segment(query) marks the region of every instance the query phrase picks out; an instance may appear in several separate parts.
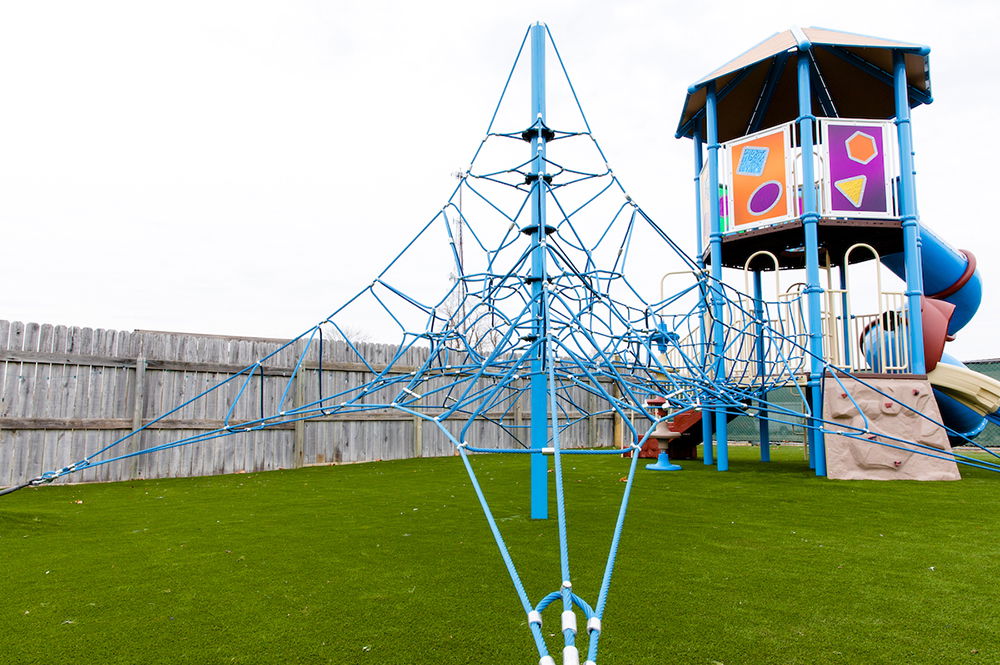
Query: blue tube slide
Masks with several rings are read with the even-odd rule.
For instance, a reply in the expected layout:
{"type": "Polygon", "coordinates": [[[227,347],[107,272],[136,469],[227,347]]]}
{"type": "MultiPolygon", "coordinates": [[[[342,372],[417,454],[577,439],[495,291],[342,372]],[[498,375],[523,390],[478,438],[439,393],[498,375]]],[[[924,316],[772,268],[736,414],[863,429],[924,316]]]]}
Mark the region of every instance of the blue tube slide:
{"type": "MultiPolygon", "coordinates": [[[[925,295],[945,301],[955,305],[955,310],[947,331],[950,336],[957,333],[973,318],[980,305],[982,297],[982,281],[973,255],[969,252],[955,249],[927,228],[922,226],[920,232],[923,286],[925,295]]],[[[904,254],[900,252],[882,257],[882,263],[900,278],[905,280],[904,254]]]]}
{"type": "MultiPolygon", "coordinates": [[[[982,297],[982,281],[972,252],[956,249],[925,227],[921,226],[920,231],[922,277],[925,295],[954,304],[955,309],[948,326],[947,335],[953,335],[969,323],[979,308],[982,297]]],[[[940,410],[943,424],[959,434],[949,434],[949,439],[953,445],[959,445],[981,433],[987,424],[987,418],[935,388],[934,394],[940,410]]],[[[901,279],[905,279],[904,253],[900,252],[882,257],[882,263],[901,279]]],[[[965,367],[960,361],[945,353],[940,362],[965,367]]]]}

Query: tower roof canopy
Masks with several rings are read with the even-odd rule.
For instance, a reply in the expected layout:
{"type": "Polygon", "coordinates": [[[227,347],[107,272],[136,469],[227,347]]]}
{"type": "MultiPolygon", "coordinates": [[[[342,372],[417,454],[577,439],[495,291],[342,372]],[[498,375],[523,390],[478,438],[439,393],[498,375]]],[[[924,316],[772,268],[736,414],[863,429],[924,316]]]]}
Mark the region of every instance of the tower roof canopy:
{"type": "Polygon", "coordinates": [[[796,53],[807,53],[810,59],[813,114],[819,116],[866,118],[889,118],[895,115],[892,78],[894,52],[903,52],[911,107],[931,102],[928,46],[814,27],[791,29],[775,34],[699,80],[689,88],[677,129],[677,137],[692,136],[697,128],[705,135],[705,107],[707,85],[714,81],[717,95],[719,140],[726,141],[751,132],[795,119],[798,115],[796,53]]]}

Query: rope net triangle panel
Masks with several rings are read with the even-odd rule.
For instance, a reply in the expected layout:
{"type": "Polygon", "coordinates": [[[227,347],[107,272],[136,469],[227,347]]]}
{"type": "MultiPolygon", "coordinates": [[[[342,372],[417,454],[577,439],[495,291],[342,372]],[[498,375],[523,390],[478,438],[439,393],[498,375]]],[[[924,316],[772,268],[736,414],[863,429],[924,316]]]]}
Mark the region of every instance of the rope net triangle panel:
{"type": "MultiPolygon", "coordinates": [[[[611,168],[591,131],[547,26],[534,26],[526,32],[485,136],[448,200],[374,279],[327,317],[286,344],[139,428],[71,465],[44,473],[15,488],[46,483],[83,469],[241,433],[255,432],[310,419],[396,411],[432,424],[459,454],[520,602],[542,665],[555,663],[541,629],[541,613],[553,604],[561,604],[562,662],[579,663],[577,611],[585,618],[586,661],[596,663],[603,618],[639,457],[637,452],[665,417],[646,404],[649,397],[664,397],[673,417],[706,408],[807,426],[867,440],[867,427],[850,432],[811,413],[766,399],[770,389],[793,386],[807,405],[796,380],[811,359],[804,343],[783,324],[793,318],[797,302],[752,302],[731,287],[712,280],[630,196],[611,168]],[[526,455],[551,460],[558,531],[560,576],[549,589],[532,597],[525,587],[475,471],[474,453],[526,455]],[[598,593],[592,604],[574,592],[564,486],[565,455],[616,455],[632,452],[598,593]],[[541,37],[552,50],[569,118],[564,127],[552,127],[538,114],[529,125],[501,131],[495,128],[532,39],[541,37]],[[124,453],[122,444],[163,419],[181,417],[194,408],[217,413],[224,426],[124,453]],[[628,434],[623,448],[579,448],[575,443],[590,419],[612,415],[620,418],[628,434]],[[630,275],[649,257],[679,266],[671,291],[650,296],[630,275]],[[343,385],[324,384],[323,361],[332,344],[368,369],[363,380],[343,385]],[[263,376],[279,355],[296,359],[273,409],[265,408],[263,376]],[[372,320],[373,313],[381,318],[383,334],[396,336],[390,347],[350,340],[357,319],[372,320]],[[306,364],[319,369],[303,400],[293,399],[297,378],[306,364]],[[706,343],[706,329],[723,327],[726,353],[719,357],[706,343]],[[426,279],[427,266],[450,268],[451,280],[426,279]],[[723,319],[712,318],[706,299],[722,302],[723,319]],[[523,424],[520,412],[534,415],[531,427],[523,424]]],[[[880,438],[879,445],[913,447],[915,442],[880,438]]]]}

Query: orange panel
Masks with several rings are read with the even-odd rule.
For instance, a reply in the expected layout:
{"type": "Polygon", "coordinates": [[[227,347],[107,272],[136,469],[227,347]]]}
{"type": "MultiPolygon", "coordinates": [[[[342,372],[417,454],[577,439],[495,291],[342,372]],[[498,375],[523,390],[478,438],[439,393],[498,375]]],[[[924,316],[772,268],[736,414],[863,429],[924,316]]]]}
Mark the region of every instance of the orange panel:
{"type": "Polygon", "coordinates": [[[734,145],[731,150],[734,207],[733,216],[735,227],[788,216],[788,188],[786,163],[787,139],[783,129],[734,145]]]}

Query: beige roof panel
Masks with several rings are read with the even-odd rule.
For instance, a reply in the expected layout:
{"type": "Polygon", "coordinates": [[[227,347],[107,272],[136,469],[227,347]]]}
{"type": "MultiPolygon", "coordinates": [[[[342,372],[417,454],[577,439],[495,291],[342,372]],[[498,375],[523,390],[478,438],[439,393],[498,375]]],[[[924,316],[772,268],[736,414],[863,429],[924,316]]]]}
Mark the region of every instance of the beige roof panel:
{"type": "Polygon", "coordinates": [[[862,46],[882,48],[923,50],[927,47],[920,44],[898,41],[815,27],[801,29],[805,35],[812,43],[831,44],[849,46],[862,46]]]}
{"type": "Polygon", "coordinates": [[[691,87],[701,86],[709,81],[739,70],[768,58],[780,52],[796,47],[797,43],[790,29],[784,32],[775,34],[701,79],[691,87]]]}
{"type": "Polygon", "coordinates": [[[713,81],[719,94],[718,139],[724,141],[741,136],[754,127],[762,128],[797,118],[798,110],[795,57],[789,57],[801,48],[809,51],[811,68],[819,84],[813,88],[813,114],[843,117],[886,118],[895,115],[892,85],[893,53],[903,53],[911,106],[932,102],[927,47],[918,44],[815,27],[795,28],[774,34],[699,80],[688,89],[677,130],[677,136],[691,136],[697,129],[705,139],[704,110],[707,84],[713,81]]]}
{"type": "Polygon", "coordinates": [[[899,41],[816,27],[800,29],[790,29],[773,35],[699,80],[691,87],[698,87],[710,81],[734,72],[769,58],[776,54],[796,47],[798,43],[795,33],[800,31],[811,43],[847,46],[899,49],[928,50],[925,46],[919,44],[899,41]]]}

